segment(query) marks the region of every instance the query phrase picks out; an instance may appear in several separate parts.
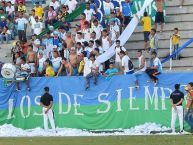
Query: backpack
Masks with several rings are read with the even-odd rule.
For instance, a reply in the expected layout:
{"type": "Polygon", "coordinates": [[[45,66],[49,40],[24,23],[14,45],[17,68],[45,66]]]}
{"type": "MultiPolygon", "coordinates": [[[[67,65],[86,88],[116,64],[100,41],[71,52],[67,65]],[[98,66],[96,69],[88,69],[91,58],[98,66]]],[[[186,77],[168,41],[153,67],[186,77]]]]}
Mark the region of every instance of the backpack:
{"type": "Polygon", "coordinates": [[[133,70],[134,68],[134,66],[131,60],[128,61],[128,66],[129,70],[133,70]]]}
{"type": "MultiPolygon", "coordinates": [[[[124,51],[122,49],[122,46],[120,46],[120,51],[124,51]]],[[[118,46],[115,46],[115,51],[117,47],[118,46]]]]}

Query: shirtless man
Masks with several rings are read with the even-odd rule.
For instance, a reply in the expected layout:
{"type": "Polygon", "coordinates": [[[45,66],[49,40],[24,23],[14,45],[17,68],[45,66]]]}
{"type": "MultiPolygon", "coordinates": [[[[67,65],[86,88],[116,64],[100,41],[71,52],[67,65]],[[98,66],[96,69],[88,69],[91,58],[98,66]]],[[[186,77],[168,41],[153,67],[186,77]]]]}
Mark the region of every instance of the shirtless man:
{"type": "Polygon", "coordinates": [[[158,24],[161,24],[161,28],[160,32],[163,32],[164,24],[165,23],[164,16],[164,12],[162,11],[164,11],[163,7],[164,3],[164,0],[156,0],[156,4],[157,10],[155,18],[155,29],[157,29],[158,24]]]}
{"type": "Polygon", "coordinates": [[[58,72],[56,76],[57,77],[61,74],[64,69],[65,69],[67,76],[72,76],[73,72],[73,70],[72,65],[68,62],[66,58],[62,58],[61,66],[60,67],[58,72]]]}
{"type": "Polygon", "coordinates": [[[28,48],[27,57],[27,63],[29,64],[31,71],[31,76],[35,76],[36,70],[36,66],[37,58],[36,54],[33,50],[33,46],[30,45],[28,48]]]}
{"type": "Polygon", "coordinates": [[[67,45],[67,47],[69,50],[73,47],[75,42],[70,32],[67,32],[66,35],[66,37],[65,41],[67,45]]]}
{"type": "Polygon", "coordinates": [[[70,52],[69,61],[72,66],[73,70],[73,75],[77,75],[78,73],[77,65],[78,63],[78,58],[75,47],[72,47],[70,52]]]}

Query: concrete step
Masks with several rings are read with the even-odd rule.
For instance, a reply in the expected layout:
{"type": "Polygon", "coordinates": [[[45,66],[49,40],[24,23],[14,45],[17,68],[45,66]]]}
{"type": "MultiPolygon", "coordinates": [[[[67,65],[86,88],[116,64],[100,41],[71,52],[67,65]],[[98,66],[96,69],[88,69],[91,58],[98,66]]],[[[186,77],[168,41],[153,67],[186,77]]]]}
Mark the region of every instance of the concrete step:
{"type": "MultiPolygon", "coordinates": [[[[144,40],[144,36],[143,32],[137,32],[139,33],[134,33],[129,40],[129,42],[132,41],[142,41],[144,40]]],[[[170,37],[173,33],[173,31],[165,31],[162,33],[158,33],[159,40],[166,40],[170,39],[170,37]]],[[[181,39],[188,39],[193,37],[193,31],[181,31],[179,32],[181,36],[181,39]]]]}
{"type": "MultiPolygon", "coordinates": [[[[193,57],[193,48],[188,48],[184,49],[183,51],[181,51],[180,55],[182,58],[193,57]]],[[[158,57],[163,58],[164,58],[170,54],[170,50],[168,49],[159,49],[158,52],[158,57]]],[[[129,49],[128,54],[131,59],[135,59],[136,58],[136,54],[137,50],[130,50],[129,49]]],[[[145,52],[143,52],[143,55],[147,58],[149,58],[149,54],[145,52]]]]}
{"type": "MultiPolygon", "coordinates": [[[[180,5],[180,0],[170,0],[172,1],[168,0],[167,1],[166,3],[167,7],[175,7],[180,5]]],[[[185,0],[184,6],[186,6],[193,5],[193,1],[191,0],[185,0]]]]}
{"type": "MultiPolygon", "coordinates": [[[[184,67],[184,66],[188,67],[193,68],[193,60],[192,62],[193,58],[191,57],[187,58],[183,58],[179,60],[173,60],[172,63],[173,61],[172,65],[175,67],[184,67]]],[[[162,65],[165,67],[169,67],[169,62],[165,63],[162,65]]]]}
{"type": "Polygon", "coordinates": [[[0,44],[0,49],[1,47],[0,52],[1,50],[0,57],[0,61],[5,62],[11,62],[11,54],[12,42],[9,43],[11,44],[0,44]]]}
{"type": "MultiPolygon", "coordinates": [[[[144,48],[144,44],[143,41],[133,41],[132,42],[128,42],[123,46],[127,49],[130,50],[134,49],[133,50],[143,49],[144,48]]],[[[163,40],[159,41],[159,49],[165,48],[169,48],[170,44],[169,38],[168,40],[163,40]]],[[[183,39],[180,41],[180,45],[182,45],[186,43],[189,39],[183,39]]],[[[189,47],[193,47],[193,43],[188,46],[189,47]]]]}
{"type": "Polygon", "coordinates": [[[186,66],[182,67],[178,67],[180,66],[176,67],[172,67],[172,70],[170,70],[170,67],[163,67],[165,73],[166,72],[188,72],[193,71],[193,69],[189,67],[184,67],[186,66]]]}
{"type": "Polygon", "coordinates": [[[193,20],[193,19],[190,18],[193,18],[193,14],[178,14],[177,16],[175,15],[168,15],[166,19],[166,23],[181,22],[192,22],[193,20]]]}
{"type": "Polygon", "coordinates": [[[178,14],[176,15],[181,14],[189,14],[193,13],[193,5],[187,5],[189,6],[185,6],[181,8],[177,7],[167,7],[166,14],[167,15],[174,15],[178,14]]]}
{"type": "MultiPolygon", "coordinates": [[[[172,60],[172,68],[176,70],[185,70],[183,71],[189,70],[193,70],[193,63],[192,58],[183,58],[179,60],[172,60]],[[183,65],[186,64],[188,65],[183,65]]],[[[165,70],[169,70],[170,66],[170,61],[169,61],[163,64],[164,71],[165,70]]],[[[138,67],[138,59],[132,59],[132,61],[135,67],[138,67]]],[[[148,60],[150,59],[146,58],[147,63],[150,61],[148,60]]],[[[162,60],[162,58],[159,59],[162,60]]]]}

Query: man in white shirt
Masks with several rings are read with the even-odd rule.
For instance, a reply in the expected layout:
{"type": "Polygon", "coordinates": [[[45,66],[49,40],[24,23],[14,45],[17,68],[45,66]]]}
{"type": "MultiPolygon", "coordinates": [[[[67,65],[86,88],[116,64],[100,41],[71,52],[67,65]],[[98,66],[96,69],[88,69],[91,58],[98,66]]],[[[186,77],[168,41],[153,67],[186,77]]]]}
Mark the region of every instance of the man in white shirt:
{"type": "Polygon", "coordinates": [[[67,12],[72,13],[76,8],[77,3],[78,4],[76,0],[67,0],[65,3],[65,5],[67,5],[69,9],[69,11],[67,12]]]}
{"type": "Polygon", "coordinates": [[[6,9],[6,13],[9,15],[7,16],[13,18],[15,10],[15,9],[14,5],[13,7],[10,1],[9,3],[8,1],[6,9]]]}
{"type": "Polygon", "coordinates": [[[96,36],[96,32],[94,30],[90,35],[90,40],[95,41],[97,40],[96,36]]]}
{"type": "Polygon", "coordinates": [[[85,38],[84,40],[82,32],[77,32],[75,39],[76,42],[80,42],[82,45],[84,41],[85,43],[85,38]]]}
{"type": "Polygon", "coordinates": [[[115,63],[116,69],[117,67],[120,71],[121,70],[121,66],[122,66],[120,55],[120,51],[122,51],[126,52],[126,49],[122,46],[120,44],[120,40],[116,40],[115,53],[115,63]]]}
{"type": "Polygon", "coordinates": [[[135,74],[134,72],[135,80],[135,85],[136,89],[139,88],[137,77],[142,74],[146,71],[146,62],[145,58],[142,54],[142,50],[138,50],[136,56],[137,54],[138,60],[138,69],[137,67],[135,74]]]}
{"type": "Polygon", "coordinates": [[[26,36],[27,24],[28,22],[26,18],[24,18],[22,13],[19,13],[19,18],[18,18],[14,21],[17,23],[17,27],[19,40],[23,42],[27,42],[26,36]]]}
{"type": "Polygon", "coordinates": [[[120,29],[118,25],[114,23],[116,22],[113,20],[111,22],[110,29],[111,39],[113,43],[117,38],[118,40],[118,38],[120,34],[120,29]]]}
{"type": "Polygon", "coordinates": [[[62,26],[58,28],[59,34],[59,38],[61,42],[65,41],[66,37],[66,32],[65,27],[62,26]]]}
{"type": "Polygon", "coordinates": [[[107,16],[110,16],[111,12],[114,8],[114,7],[113,3],[109,0],[107,0],[103,1],[104,14],[107,16]]]}
{"type": "Polygon", "coordinates": [[[7,26],[5,26],[2,31],[0,35],[1,44],[3,44],[5,38],[7,45],[9,42],[9,38],[10,40],[11,33],[7,26]]]}
{"type": "Polygon", "coordinates": [[[86,4],[86,10],[85,8],[84,12],[86,16],[86,21],[90,22],[92,18],[92,17],[95,13],[95,11],[94,10],[90,8],[90,4],[88,1],[86,4]]]}
{"type": "MultiPolygon", "coordinates": [[[[95,53],[95,58],[97,59],[100,55],[100,49],[99,48],[95,48],[92,52],[94,55],[95,53]]],[[[104,72],[103,65],[104,64],[98,63],[99,68],[99,72],[104,72]]],[[[97,63],[97,62],[96,61],[96,63],[97,63]]]]}
{"type": "Polygon", "coordinates": [[[84,23],[85,28],[82,30],[82,32],[84,36],[84,40],[88,42],[89,42],[90,38],[90,35],[91,31],[90,30],[89,23],[90,22],[86,21],[84,23]]]}
{"type": "Polygon", "coordinates": [[[129,74],[133,74],[134,72],[134,68],[132,63],[130,59],[126,54],[126,52],[122,51],[120,51],[120,55],[121,59],[122,70],[125,75],[129,74]]]}
{"type": "Polygon", "coordinates": [[[154,85],[157,85],[158,81],[158,78],[156,76],[160,74],[162,71],[162,65],[160,60],[157,56],[157,54],[154,50],[151,54],[151,58],[150,63],[151,61],[150,68],[149,66],[146,70],[146,74],[147,73],[154,83],[154,85]]]}
{"type": "Polygon", "coordinates": [[[52,0],[49,5],[50,6],[48,7],[53,6],[55,11],[58,11],[58,9],[60,6],[59,2],[56,0],[52,0]]]}
{"type": "Polygon", "coordinates": [[[43,23],[39,21],[39,19],[37,15],[35,18],[35,22],[32,26],[33,33],[37,35],[39,35],[42,31],[43,27],[43,23]]]}
{"type": "Polygon", "coordinates": [[[57,74],[61,64],[62,58],[57,55],[59,55],[58,51],[54,50],[53,52],[52,50],[53,56],[53,57],[51,61],[52,61],[53,68],[55,73],[57,74]]]}
{"type": "Polygon", "coordinates": [[[89,66],[91,71],[86,77],[86,90],[90,88],[90,78],[92,78],[93,76],[94,80],[94,85],[97,85],[97,80],[99,73],[99,67],[98,63],[96,63],[95,55],[93,54],[91,54],[89,60],[90,58],[90,61],[89,66]]]}
{"type": "MultiPolygon", "coordinates": [[[[28,92],[29,90],[30,92],[29,79],[28,81],[30,71],[31,71],[29,64],[26,63],[26,60],[23,56],[21,59],[20,70],[21,68],[20,75],[17,77],[24,77],[25,79],[24,80],[26,84],[28,92]]],[[[16,91],[20,91],[19,84],[19,82],[16,82],[16,91]]]]}
{"type": "Polygon", "coordinates": [[[76,45],[76,50],[78,57],[83,51],[83,50],[81,42],[77,42],[76,45]]]}
{"type": "Polygon", "coordinates": [[[96,49],[95,41],[91,40],[89,42],[89,46],[93,51],[95,47],[96,49]]]}
{"type": "Polygon", "coordinates": [[[96,34],[96,39],[100,39],[101,37],[101,32],[103,31],[103,27],[100,25],[98,20],[96,18],[93,22],[92,33],[94,31],[96,34]]]}
{"type": "Polygon", "coordinates": [[[32,13],[30,17],[29,18],[29,22],[31,26],[32,27],[36,21],[35,20],[35,10],[33,8],[31,11],[32,13]]]}

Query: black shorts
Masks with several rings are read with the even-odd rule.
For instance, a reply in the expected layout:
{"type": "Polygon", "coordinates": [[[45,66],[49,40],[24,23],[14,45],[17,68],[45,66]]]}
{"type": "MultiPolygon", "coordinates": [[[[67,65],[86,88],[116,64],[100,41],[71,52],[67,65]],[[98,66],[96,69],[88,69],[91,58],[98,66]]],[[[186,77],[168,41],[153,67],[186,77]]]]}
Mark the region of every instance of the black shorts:
{"type": "Polygon", "coordinates": [[[164,23],[165,22],[164,19],[164,13],[162,12],[156,12],[155,21],[155,23],[164,23]]]}
{"type": "Polygon", "coordinates": [[[149,37],[150,33],[149,31],[144,31],[144,41],[147,42],[149,41],[149,37]]]}
{"type": "Polygon", "coordinates": [[[131,21],[131,17],[129,16],[124,16],[124,25],[127,26],[130,22],[131,21]]]}

